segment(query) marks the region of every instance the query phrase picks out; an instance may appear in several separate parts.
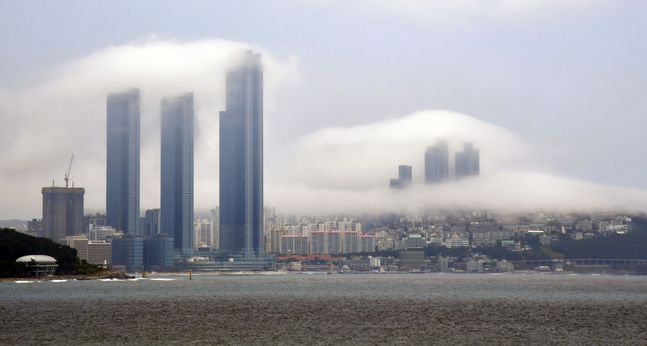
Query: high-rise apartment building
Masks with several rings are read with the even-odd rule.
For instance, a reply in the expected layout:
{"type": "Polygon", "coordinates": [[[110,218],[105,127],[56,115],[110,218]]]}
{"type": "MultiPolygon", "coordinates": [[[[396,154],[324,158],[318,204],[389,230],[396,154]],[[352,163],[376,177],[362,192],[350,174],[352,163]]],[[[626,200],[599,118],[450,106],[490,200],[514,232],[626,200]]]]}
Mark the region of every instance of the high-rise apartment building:
{"type": "Polygon", "coordinates": [[[76,235],[85,233],[84,224],[84,188],[78,187],[44,187],[42,190],[43,201],[42,202],[42,235],[54,241],[58,242],[62,240],[67,236],[76,235]]]}
{"type": "Polygon", "coordinates": [[[109,94],[107,98],[107,163],[106,202],[107,224],[126,233],[137,234],[140,215],[139,207],[140,203],[140,97],[138,89],[131,89],[127,91],[109,94]]]}
{"type": "Polygon", "coordinates": [[[449,178],[449,154],[447,142],[440,139],[435,145],[427,147],[425,154],[425,183],[430,184],[444,181],[449,178]]]}
{"type": "Polygon", "coordinates": [[[306,255],[308,252],[308,237],[305,235],[284,235],[279,237],[281,245],[279,253],[283,254],[292,255],[306,255]]]}
{"type": "Polygon", "coordinates": [[[460,178],[468,176],[475,176],[480,174],[480,155],[479,150],[474,148],[471,142],[464,143],[464,148],[462,152],[457,152],[455,155],[455,174],[456,178],[460,178]]]}
{"type": "Polygon", "coordinates": [[[161,193],[160,216],[160,232],[173,238],[174,248],[185,254],[190,254],[193,247],[194,197],[194,116],[193,93],[187,93],[179,96],[164,98],[161,103],[161,193]]]}
{"type": "Polygon", "coordinates": [[[220,113],[220,210],[220,250],[229,253],[238,253],[248,256],[256,256],[263,253],[263,75],[260,55],[246,51],[238,65],[227,73],[226,88],[226,110],[220,113]]]}
{"type": "Polygon", "coordinates": [[[213,245],[213,230],[212,228],[213,224],[211,219],[197,219],[194,224],[195,233],[194,238],[194,248],[210,247],[210,249],[213,245]]]}

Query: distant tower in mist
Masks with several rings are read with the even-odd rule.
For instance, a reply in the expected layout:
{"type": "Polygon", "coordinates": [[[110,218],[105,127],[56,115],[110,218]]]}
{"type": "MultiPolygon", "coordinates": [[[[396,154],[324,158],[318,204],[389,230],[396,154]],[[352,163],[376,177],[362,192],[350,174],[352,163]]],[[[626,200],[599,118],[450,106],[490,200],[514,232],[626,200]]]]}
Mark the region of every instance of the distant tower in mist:
{"type": "Polygon", "coordinates": [[[474,148],[471,142],[465,142],[464,145],[463,151],[455,153],[455,174],[456,178],[460,178],[470,176],[476,176],[480,174],[480,155],[479,150],[474,148]]]}
{"type": "Polygon", "coordinates": [[[106,204],[107,224],[126,233],[133,234],[138,234],[140,195],[140,95],[138,89],[131,89],[127,91],[109,94],[107,98],[107,161],[106,204]]]}
{"type": "Polygon", "coordinates": [[[190,254],[193,244],[194,194],[194,118],[193,93],[189,93],[178,96],[163,98],[161,104],[161,184],[160,219],[160,232],[173,238],[174,248],[185,254],[190,254]]]}
{"type": "Polygon", "coordinates": [[[412,166],[406,165],[399,165],[398,168],[398,175],[400,182],[401,187],[406,187],[411,185],[412,183],[412,166]]]}
{"type": "Polygon", "coordinates": [[[220,189],[219,193],[220,207],[220,250],[229,253],[241,253],[247,256],[260,255],[263,251],[263,74],[260,55],[250,52],[244,53],[238,65],[227,73],[226,82],[226,110],[220,113],[220,189]]]}
{"type": "Polygon", "coordinates": [[[447,142],[443,140],[438,140],[435,145],[427,147],[425,154],[425,183],[429,184],[444,181],[449,178],[449,154],[447,142]]]}
{"type": "Polygon", "coordinates": [[[412,166],[406,165],[398,165],[398,179],[390,179],[390,187],[396,189],[405,188],[410,186],[413,182],[412,177],[412,166]]]}
{"type": "Polygon", "coordinates": [[[42,205],[42,220],[43,236],[57,242],[63,239],[67,236],[81,234],[85,233],[84,224],[84,188],[78,187],[57,187],[53,186],[42,188],[42,194],[43,198],[42,205]]]}

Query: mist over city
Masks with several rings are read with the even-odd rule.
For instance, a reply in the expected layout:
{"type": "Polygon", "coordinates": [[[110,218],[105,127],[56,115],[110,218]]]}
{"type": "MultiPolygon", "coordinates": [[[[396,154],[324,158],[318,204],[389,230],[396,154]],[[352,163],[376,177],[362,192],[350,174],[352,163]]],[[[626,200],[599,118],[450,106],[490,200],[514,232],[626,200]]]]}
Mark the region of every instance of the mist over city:
{"type": "MultiPolygon", "coordinates": [[[[266,203],[291,213],[316,215],[321,213],[414,211],[434,207],[449,207],[508,211],[549,210],[610,210],[645,211],[647,193],[643,188],[592,181],[563,172],[541,154],[553,149],[577,162],[582,155],[571,148],[533,142],[511,129],[481,120],[478,114],[462,114],[457,111],[431,108],[400,114],[374,114],[372,121],[359,120],[353,125],[342,126],[332,123],[318,129],[297,131],[286,139],[283,127],[286,121],[309,122],[309,109],[297,119],[286,119],[282,113],[285,91],[296,84],[309,88],[299,68],[299,58],[295,55],[277,59],[268,51],[264,60],[266,87],[265,103],[266,169],[266,203]],[[388,179],[401,163],[413,165],[415,185],[423,184],[424,149],[438,140],[447,140],[456,150],[466,141],[474,142],[482,152],[481,177],[430,188],[418,186],[404,194],[393,194],[388,188],[388,179]]],[[[134,86],[141,89],[142,101],[141,170],[142,208],[154,208],[159,201],[159,98],[191,90],[195,95],[196,134],[195,165],[195,207],[199,210],[208,210],[218,205],[218,111],[224,103],[224,85],[218,83],[241,50],[252,48],[249,44],[218,39],[206,39],[186,42],[150,37],[120,45],[107,47],[44,70],[41,81],[18,88],[3,90],[0,96],[3,106],[4,144],[9,149],[3,152],[3,191],[15,197],[2,203],[4,218],[34,216],[40,207],[31,202],[38,197],[38,189],[30,193],[23,190],[26,184],[37,186],[62,179],[70,152],[77,156],[72,179],[87,188],[86,207],[100,212],[105,199],[104,180],[98,172],[105,172],[105,132],[98,130],[105,124],[104,99],[108,92],[134,86]]],[[[319,104],[312,104],[314,114],[319,104]]]]}
{"type": "Polygon", "coordinates": [[[647,159],[647,97],[647,2],[636,0],[308,0],[201,0],[81,1],[0,1],[0,326],[0,345],[192,344],[245,345],[609,344],[640,345],[647,341],[647,159]]]}

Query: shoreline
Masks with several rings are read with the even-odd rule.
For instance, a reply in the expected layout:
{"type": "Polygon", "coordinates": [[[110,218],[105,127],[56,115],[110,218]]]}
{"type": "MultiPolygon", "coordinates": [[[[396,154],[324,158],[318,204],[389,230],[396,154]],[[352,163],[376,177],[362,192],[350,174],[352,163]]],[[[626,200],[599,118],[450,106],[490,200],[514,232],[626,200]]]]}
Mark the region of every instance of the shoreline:
{"type": "Polygon", "coordinates": [[[242,272],[191,272],[190,276],[188,272],[159,272],[142,277],[140,273],[109,272],[95,275],[59,275],[43,277],[18,277],[0,278],[0,283],[7,282],[43,282],[64,280],[81,281],[90,281],[111,279],[116,280],[132,280],[149,279],[158,277],[173,276],[185,277],[224,276],[242,276],[291,275],[343,276],[350,275],[431,275],[474,276],[478,275],[497,276],[592,276],[617,277],[627,276],[638,277],[647,276],[643,274],[617,273],[603,273],[587,272],[583,273],[571,272],[546,272],[524,271],[506,272],[498,273],[494,272],[490,273],[486,272],[480,273],[454,272],[356,272],[335,273],[331,274],[325,272],[282,272],[272,271],[242,272]]]}

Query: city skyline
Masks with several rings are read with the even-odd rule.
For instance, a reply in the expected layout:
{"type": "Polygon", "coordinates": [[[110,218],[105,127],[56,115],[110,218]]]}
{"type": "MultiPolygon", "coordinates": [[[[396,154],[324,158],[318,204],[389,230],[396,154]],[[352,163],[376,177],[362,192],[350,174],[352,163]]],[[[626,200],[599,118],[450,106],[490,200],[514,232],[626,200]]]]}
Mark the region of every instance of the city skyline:
{"type": "MultiPolygon", "coordinates": [[[[258,13],[242,12],[243,4],[195,5],[205,10],[182,25],[169,18],[189,18],[188,9],[175,4],[159,4],[159,15],[167,20],[125,21],[119,31],[105,30],[100,37],[90,36],[86,30],[73,30],[71,23],[88,20],[70,4],[3,3],[6,29],[0,35],[13,48],[0,58],[5,68],[0,76],[0,112],[5,130],[1,188],[11,199],[1,203],[0,218],[29,218],[39,215],[39,189],[60,175],[71,152],[78,156],[73,178],[86,188],[86,210],[102,212],[106,200],[101,173],[105,171],[105,94],[131,85],[141,88],[141,209],[157,208],[160,200],[159,99],[188,90],[196,93],[195,180],[195,207],[204,211],[218,205],[219,183],[210,172],[219,171],[218,160],[218,111],[224,108],[224,86],[219,85],[240,49],[262,52],[266,74],[265,171],[266,202],[287,211],[308,213],[329,212],[363,203],[363,212],[395,211],[402,203],[392,203],[386,182],[400,162],[417,167],[414,176],[421,178],[422,159],[410,153],[443,137],[455,144],[473,140],[486,155],[480,178],[458,183],[453,191],[431,191],[404,203],[408,209],[442,200],[456,207],[519,209],[564,208],[644,210],[647,200],[642,156],[644,119],[640,114],[645,105],[636,93],[644,89],[645,69],[638,62],[645,53],[642,41],[644,4],[623,0],[615,2],[559,5],[554,2],[491,3],[467,8],[449,3],[415,5],[416,12],[401,3],[381,6],[343,4],[336,1],[318,5],[297,5],[289,15],[262,1],[258,13]],[[305,21],[312,25],[316,47],[293,32],[305,21]],[[231,24],[244,13],[255,19],[243,28],[231,24]],[[280,35],[269,35],[263,28],[271,23],[280,35]],[[44,36],[61,44],[40,45],[44,36]],[[31,19],[28,26],[15,18],[31,19]],[[329,35],[329,29],[346,33],[329,35]],[[398,30],[384,30],[394,24],[398,30]]],[[[85,13],[98,26],[112,27],[113,22],[99,12],[85,13]]],[[[106,4],[105,13],[122,13],[120,4],[106,4]]],[[[140,3],[131,8],[148,8],[140,3]]]]}
{"type": "Polygon", "coordinates": [[[647,0],[109,0],[1,0],[0,9],[0,196],[0,345],[29,344],[380,345],[643,344],[647,336],[647,264],[647,135],[647,44],[647,0]]]}

